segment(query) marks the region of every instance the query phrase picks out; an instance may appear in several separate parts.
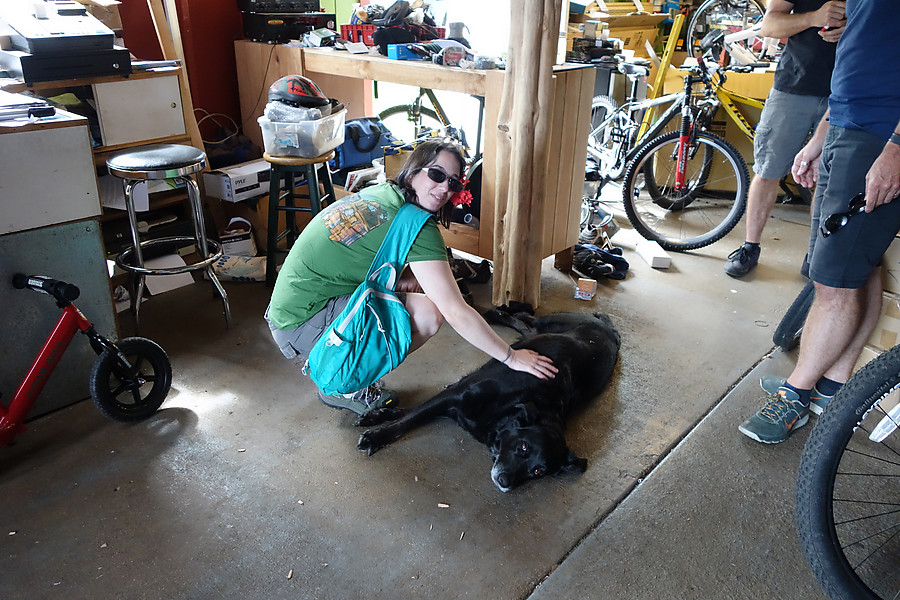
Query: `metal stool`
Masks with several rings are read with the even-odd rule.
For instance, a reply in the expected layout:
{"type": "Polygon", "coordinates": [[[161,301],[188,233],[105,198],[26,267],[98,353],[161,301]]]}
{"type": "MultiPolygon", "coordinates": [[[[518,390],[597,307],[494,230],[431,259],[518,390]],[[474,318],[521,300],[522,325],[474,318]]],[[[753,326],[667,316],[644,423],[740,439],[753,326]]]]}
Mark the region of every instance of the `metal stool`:
{"type": "Polygon", "coordinates": [[[106,163],[110,174],[125,180],[125,199],[133,245],[119,254],[115,260],[119,267],[133,274],[133,283],[131,291],[131,312],[139,329],[139,311],[147,275],[169,275],[204,269],[223,302],[226,325],[230,329],[232,321],[227,294],[215,274],[211,265],[223,255],[220,243],[207,238],[205,224],[198,187],[191,175],[200,172],[206,165],[206,157],[203,151],[190,146],[171,144],[157,144],[133,148],[109,157],[106,163]],[[172,179],[185,185],[190,205],[195,237],[173,236],[144,241],[140,240],[133,195],[135,187],[143,181],[172,179]],[[185,243],[193,243],[202,258],[197,262],[178,267],[153,269],[144,266],[143,249],[185,243]]]}
{"type": "Polygon", "coordinates": [[[272,156],[264,152],[264,158],[270,165],[270,181],[267,242],[266,282],[268,286],[272,286],[276,278],[276,253],[278,241],[286,236],[288,240],[287,246],[288,250],[299,235],[296,220],[296,212],[309,212],[313,215],[317,214],[326,203],[333,202],[335,198],[333,185],[327,163],[335,156],[332,151],[324,155],[313,158],[287,157],[272,156]],[[308,191],[307,195],[294,196],[294,174],[302,174],[305,178],[308,191]],[[287,230],[278,232],[278,211],[286,212],[287,230]],[[294,198],[309,198],[309,208],[295,206],[294,198]],[[320,171],[324,172],[321,181],[325,189],[325,195],[321,194],[319,189],[320,171]],[[282,177],[284,181],[284,191],[280,190],[282,177]]]}

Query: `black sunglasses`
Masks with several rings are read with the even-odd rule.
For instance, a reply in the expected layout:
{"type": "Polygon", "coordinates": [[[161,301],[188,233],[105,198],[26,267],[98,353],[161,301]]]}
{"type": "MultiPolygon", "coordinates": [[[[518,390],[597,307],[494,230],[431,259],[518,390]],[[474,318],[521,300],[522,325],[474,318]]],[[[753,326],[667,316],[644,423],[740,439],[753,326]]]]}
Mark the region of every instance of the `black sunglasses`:
{"type": "Polygon", "coordinates": [[[845,226],[853,215],[865,212],[866,202],[865,193],[860,193],[851,199],[847,211],[832,214],[823,220],[820,226],[819,231],[820,235],[824,238],[833,234],[845,226]]]}
{"type": "MultiPolygon", "coordinates": [[[[440,169],[434,167],[430,167],[426,169],[427,176],[434,182],[438,184],[442,183],[448,179],[448,175],[440,169]]],[[[448,187],[451,192],[459,192],[463,189],[463,185],[459,179],[453,177],[449,177],[448,187]]]]}

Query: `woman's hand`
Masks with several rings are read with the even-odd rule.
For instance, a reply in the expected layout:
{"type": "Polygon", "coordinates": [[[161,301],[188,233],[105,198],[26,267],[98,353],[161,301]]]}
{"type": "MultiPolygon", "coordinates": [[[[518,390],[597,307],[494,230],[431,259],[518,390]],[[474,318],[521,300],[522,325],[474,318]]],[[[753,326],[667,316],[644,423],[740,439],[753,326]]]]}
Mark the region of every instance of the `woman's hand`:
{"type": "Polygon", "coordinates": [[[510,356],[503,364],[514,370],[529,373],[541,379],[553,379],[558,372],[551,359],[529,349],[511,349],[510,356]]]}

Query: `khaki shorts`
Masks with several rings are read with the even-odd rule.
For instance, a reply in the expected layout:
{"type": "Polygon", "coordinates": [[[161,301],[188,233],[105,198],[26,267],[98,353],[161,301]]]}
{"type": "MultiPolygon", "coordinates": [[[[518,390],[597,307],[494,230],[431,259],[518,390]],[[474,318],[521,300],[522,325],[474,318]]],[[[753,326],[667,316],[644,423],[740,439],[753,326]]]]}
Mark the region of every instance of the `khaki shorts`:
{"type": "Polygon", "coordinates": [[[781,92],[773,88],[767,97],[754,138],[754,173],[766,179],[780,179],[789,173],[795,156],[803,146],[821,119],[827,107],[827,97],[807,96],[781,92]]]}
{"type": "Polygon", "coordinates": [[[329,326],[345,307],[351,295],[347,295],[330,299],[324,308],[298,327],[284,330],[280,329],[268,319],[268,308],[265,316],[274,340],[286,358],[299,358],[306,359],[316,342],[325,330],[329,326]]]}

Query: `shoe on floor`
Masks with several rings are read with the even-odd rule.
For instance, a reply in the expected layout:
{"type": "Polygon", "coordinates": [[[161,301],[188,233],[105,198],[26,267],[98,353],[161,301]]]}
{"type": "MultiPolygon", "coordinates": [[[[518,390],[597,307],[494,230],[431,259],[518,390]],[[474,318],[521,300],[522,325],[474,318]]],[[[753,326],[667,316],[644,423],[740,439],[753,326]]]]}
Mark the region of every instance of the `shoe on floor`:
{"type": "Polygon", "coordinates": [[[745,243],[740,247],[729,255],[724,267],[725,273],[732,277],[739,278],[744,276],[757,266],[760,253],[760,249],[759,245],[751,246],[745,243]]]}
{"type": "MultiPolygon", "coordinates": [[[[821,415],[827,404],[833,397],[824,395],[815,388],[811,389],[809,410],[817,415],[821,415]]],[[[784,386],[786,379],[771,375],[763,375],[760,379],[760,387],[768,394],[775,394],[780,387],[784,386]]]]}
{"type": "Polygon", "coordinates": [[[743,434],[758,442],[771,444],[784,442],[793,431],[808,423],[809,413],[808,407],[800,402],[798,393],[786,387],[780,387],[775,394],[770,394],[765,406],[739,426],[739,431],[743,434]]]}
{"type": "Polygon", "coordinates": [[[320,401],[328,406],[338,409],[347,409],[359,415],[363,415],[371,410],[392,405],[396,402],[396,394],[392,391],[384,388],[383,384],[380,380],[368,387],[353,393],[326,395],[317,389],[317,394],[320,401]]]}

